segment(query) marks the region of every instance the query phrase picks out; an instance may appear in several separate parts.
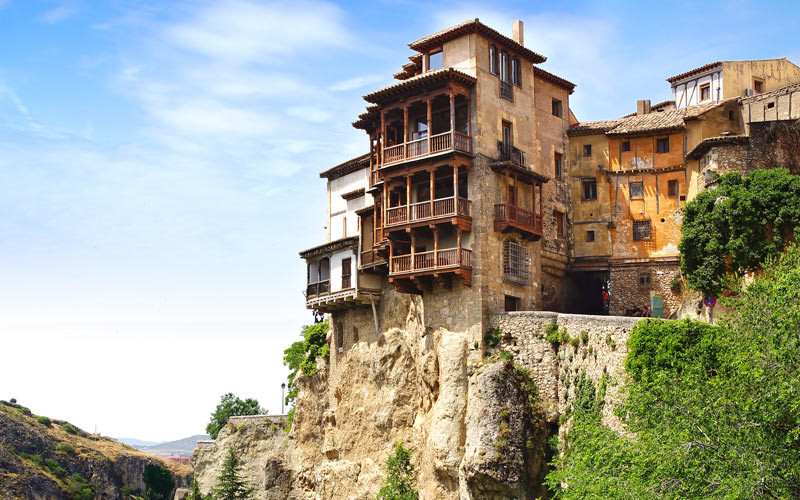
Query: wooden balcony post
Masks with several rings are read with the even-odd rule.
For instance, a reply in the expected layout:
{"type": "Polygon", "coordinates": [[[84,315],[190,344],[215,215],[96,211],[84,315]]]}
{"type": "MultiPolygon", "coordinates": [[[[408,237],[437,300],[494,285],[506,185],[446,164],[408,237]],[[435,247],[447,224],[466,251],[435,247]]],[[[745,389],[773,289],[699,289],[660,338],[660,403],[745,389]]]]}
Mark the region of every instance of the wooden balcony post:
{"type": "Polygon", "coordinates": [[[384,155],[386,146],[386,127],[385,114],[385,110],[381,109],[381,115],[380,113],[381,123],[381,128],[380,151],[380,165],[383,165],[385,161],[384,155]]]}
{"type": "MultiPolygon", "coordinates": [[[[458,165],[454,165],[453,168],[453,185],[454,191],[453,196],[454,204],[457,205],[458,195],[458,165]]],[[[456,212],[457,214],[457,210],[456,208],[456,212]]]]}
{"type": "Polygon", "coordinates": [[[403,109],[404,115],[404,123],[403,142],[404,146],[403,147],[404,155],[403,159],[408,158],[408,136],[409,138],[408,129],[408,107],[406,104],[403,109]]]}
{"type": "Polygon", "coordinates": [[[406,175],[406,192],[407,196],[406,203],[406,222],[411,222],[411,175],[406,175]]]}
{"type": "Polygon", "coordinates": [[[451,143],[451,147],[455,150],[455,95],[452,89],[450,89],[450,121],[451,143]]]}
{"type": "Polygon", "coordinates": [[[432,153],[431,146],[432,124],[432,99],[430,98],[426,100],[427,106],[427,150],[428,154],[432,153]]]}
{"type": "Polygon", "coordinates": [[[461,242],[462,230],[459,226],[457,229],[457,259],[458,267],[461,267],[462,259],[461,242]]]}
{"type": "MultiPolygon", "coordinates": [[[[382,212],[381,227],[385,226],[387,223],[387,211],[389,202],[387,188],[388,178],[384,180],[383,187],[383,191],[381,207],[382,212]]],[[[383,230],[381,234],[383,235],[383,230]]]]}
{"type": "Polygon", "coordinates": [[[439,245],[439,236],[438,225],[434,225],[434,257],[436,258],[438,253],[439,245]]]}
{"type": "Polygon", "coordinates": [[[506,201],[507,205],[510,205],[511,199],[511,186],[509,172],[507,168],[505,169],[506,187],[506,201]]]}
{"type": "Polygon", "coordinates": [[[430,216],[433,217],[434,215],[434,200],[435,178],[435,172],[433,168],[430,172],[430,182],[429,186],[430,196],[430,216]]]}
{"type": "Polygon", "coordinates": [[[411,270],[415,270],[415,238],[414,231],[412,230],[410,231],[411,245],[411,251],[410,253],[411,257],[411,262],[410,266],[411,270]]]}
{"type": "Polygon", "coordinates": [[[532,179],[532,186],[531,184],[532,192],[532,200],[531,211],[534,215],[534,226],[535,224],[536,200],[536,181],[532,179]]]}
{"type": "Polygon", "coordinates": [[[543,187],[541,183],[539,183],[539,215],[543,217],[542,197],[543,199],[543,187]]]}

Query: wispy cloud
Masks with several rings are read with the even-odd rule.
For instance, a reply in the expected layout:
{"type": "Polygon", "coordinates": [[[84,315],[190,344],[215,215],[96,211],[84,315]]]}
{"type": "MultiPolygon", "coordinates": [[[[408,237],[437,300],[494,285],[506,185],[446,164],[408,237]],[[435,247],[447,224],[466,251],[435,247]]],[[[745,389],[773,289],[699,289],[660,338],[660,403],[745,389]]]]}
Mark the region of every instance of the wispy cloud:
{"type": "Polygon", "coordinates": [[[42,13],[39,19],[48,24],[56,24],[66,20],[76,15],[80,11],[76,5],[68,4],[63,4],[42,13]]]}
{"type": "Polygon", "coordinates": [[[338,82],[337,82],[330,86],[330,90],[336,92],[354,90],[385,80],[387,77],[380,75],[364,75],[346,79],[338,82]]]}

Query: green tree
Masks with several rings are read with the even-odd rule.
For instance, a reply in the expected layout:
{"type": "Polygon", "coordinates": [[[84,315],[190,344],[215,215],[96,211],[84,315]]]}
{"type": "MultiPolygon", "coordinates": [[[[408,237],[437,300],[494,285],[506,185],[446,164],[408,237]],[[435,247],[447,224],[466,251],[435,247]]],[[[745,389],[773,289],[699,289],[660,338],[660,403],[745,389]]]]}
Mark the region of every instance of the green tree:
{"type": "MultiPolygon", "coordinates": [[[[317,371],[317,358],[321,358],[326,361],[329,359],[330,349],[327,343],[327,334],[329,330],[329,324],[326,320],[316,324],[303,326],[301,331],[302,341],[297,341],[284,351],[283,364],[288,367],[290,372],[287,378],[287,385],[288,391],[284,401],[287,405],[292,404],[297,398],[298,391],[295,381],[298,371],[308,376],[313,376],[317,371]]],[[[294,406],[288,412],[287,432],[291,427],[294,415],[294,406]]]]}
{"type": "Polygon", "coordinates": [[[188,495],[186,496],[187,500],[208,500],[200,493],[199,487],[195,478],[193,478],[188,495]]]}
{"type": "Polygon", "coordinates": [[[242,400],[232,393],[227,393],[222,396],[220,401],[215,410],[211,415],[211,419],[206,428],[206,430],[212,439],[216,439],[220,430],[226,425],[230,416],[253,415],[259,415],[267,412],[259,404],[257,400],[250,398],[242,400]]]}
{"type": "Polygon", "coordinates": [[[681,272],[686,275],[689,287],[707,294],[720,295],[730,286],[730,279],[739,277],[746,271],[759,268],[766,258],[780,252],[793,233],[797,234],[800,224],[800,176],[790,174],[786,169],[757,170],[744,177],[737,173],[729,173],[719,177],[717,188],[704,191],[685,206],[682,228],[682,239],[679,247],[681,254],[681,272]]]}
{"type": "Polygon", "coordinates": [[[800,247],[791,244],[780,258],[767,257],[763,273],[736,298],[726,300],[732,311],[718,326],[686,321],[666,322],[651,320],[638,323],[629,341],[627,399],[617,412],[626,419],[627,429],[636,438],[622,437],[602,425],[598,405],[576,404],[565,449],[546,479],[558,498],[571,499],[679,499],[800,498],[800,303],[800,247]]]}
{"type": "Polygon", "coordinates": [[[91,483],[87,482],[83,476],[77,473],[75,473],[65,479],[65,483],[64,490],[70,500],[93,500],[95,496],[95,486],[91,483]]]}
{"type": "Polygon", "coordinates": [[[215,487],[213,493],[214,500],[242,500],[252,498],[252,489],[248,488],[247,484],[241,474],[240,467],[240,461],[232,449],[229,449],[215,487]]]}
{"type": "Polygon", "coordinates": [[[156,464],[146,464],[143,473],[143,479],[145,486],[146,500],[168,500],[173,491],[175,484],[173,475],[166,467],[156,464]]]}
{"type": "Polygon", "coordinates": [[[378,493],[377,500],[418,500],[418,493],[415,487],[415,469],[411,461],[411,452],[403,447],[402,443],[398,443],[395,448],[395,453],[387,459],[386,467],[387,473],[385,484],[378,493]]]}

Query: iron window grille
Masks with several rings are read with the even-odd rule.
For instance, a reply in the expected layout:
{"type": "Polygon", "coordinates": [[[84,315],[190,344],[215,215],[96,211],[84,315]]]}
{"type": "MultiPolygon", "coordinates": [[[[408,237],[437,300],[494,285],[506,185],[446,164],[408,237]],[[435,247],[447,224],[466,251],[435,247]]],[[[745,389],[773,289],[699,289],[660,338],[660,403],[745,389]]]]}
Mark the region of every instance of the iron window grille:
{"type": "Polygon", "coordinates": [[[648,218],[643,220],[633,220],[633,241],[644,241],[652,239],[652,231],[651,222],[648,218]]]}
{"type": "Polygon", "coordinates": [[[521,285],[527,285],[529,281],[529,271],[531,262],[529,256],[528,249],[514,240],[506,240],[503,245],[503,267],[504,281],[515,283],[521,285]]]}

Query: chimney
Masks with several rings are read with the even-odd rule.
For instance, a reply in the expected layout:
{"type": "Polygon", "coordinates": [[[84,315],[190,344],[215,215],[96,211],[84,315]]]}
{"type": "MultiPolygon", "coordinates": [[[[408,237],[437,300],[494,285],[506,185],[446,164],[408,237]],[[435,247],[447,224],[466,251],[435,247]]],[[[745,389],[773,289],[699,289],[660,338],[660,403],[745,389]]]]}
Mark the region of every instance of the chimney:
{"type": "Polygon", "coordinates": [[[524,24],[522,20],[514,20],[512,24],[512,39],[521,45],[524,45],[524,24]]]}
{"type": "Polygon", "coordinates": [[[636,114],[639,115],[649,114],[651,111],[651,101],[648,99],[644,100],[637,100],[637,110],[636,114]]]}

